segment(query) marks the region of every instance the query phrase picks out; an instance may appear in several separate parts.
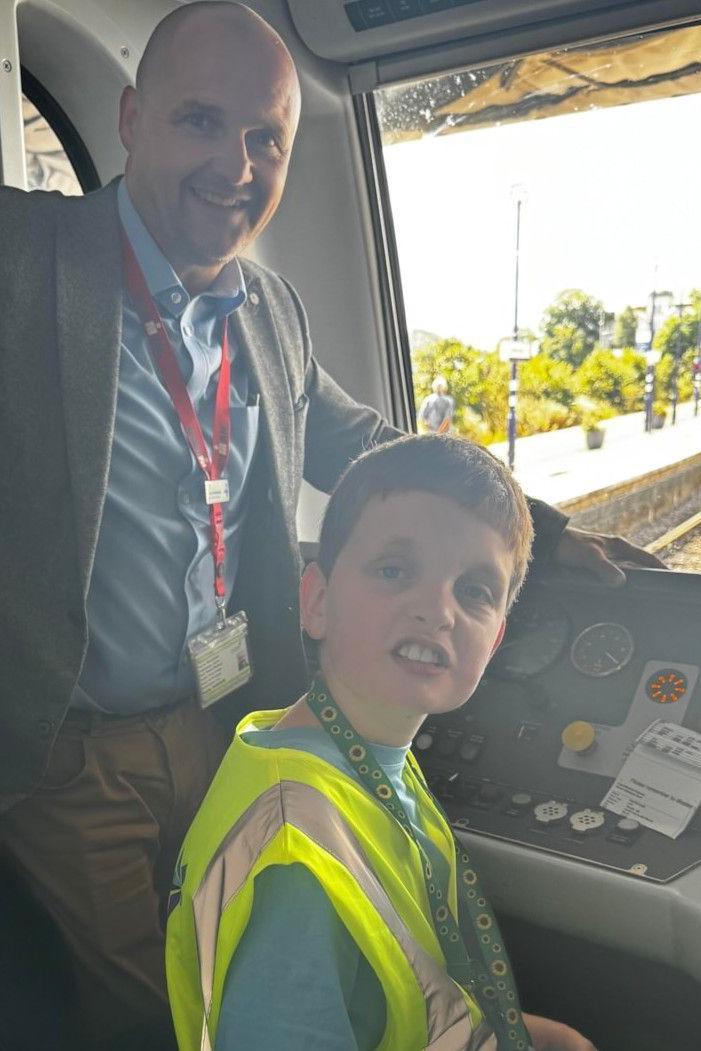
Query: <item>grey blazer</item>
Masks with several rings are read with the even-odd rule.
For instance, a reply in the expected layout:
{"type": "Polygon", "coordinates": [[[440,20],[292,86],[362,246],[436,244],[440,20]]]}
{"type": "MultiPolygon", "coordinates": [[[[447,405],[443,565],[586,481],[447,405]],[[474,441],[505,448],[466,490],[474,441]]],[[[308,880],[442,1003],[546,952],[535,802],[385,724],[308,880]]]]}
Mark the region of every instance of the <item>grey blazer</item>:
{"type": "MultiPolygon", "coordinates": [[[[31,791],[40,781],[88,646],[85,607],[108,476],[117,391],[123,285],[115,183],[83,198],[66,198],[54,193],[0,190],[0,754],[0,811],[31,791]]],[[[302,476],[328,492],[347,463],[369,445],[398,436],[375,411],[352,401],[314,361],[304,310],[295,291],[282,278],[250,262],[242,263],[250,297],[235,317],[238,341],[245,354],[253,391],[260,392],[261,428],[252,474],[251,499],[233,605],[248,611],[255,673],[253,683],[216,707],[231,722],[246,709],[287,704],[302,692],[306,679],[298,622],[297,586],[301,567],[294,520],[302,476]]],[[[564,518],[542,504],[537,511],[542,543],[560,532],[564,518]]]]}

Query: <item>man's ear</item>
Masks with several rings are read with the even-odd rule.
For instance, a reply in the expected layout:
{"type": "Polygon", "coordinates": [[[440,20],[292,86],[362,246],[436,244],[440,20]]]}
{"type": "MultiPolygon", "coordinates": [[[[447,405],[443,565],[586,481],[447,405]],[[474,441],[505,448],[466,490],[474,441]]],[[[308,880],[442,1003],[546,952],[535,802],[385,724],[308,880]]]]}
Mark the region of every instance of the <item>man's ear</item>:
{"type": "Polygon", "coordinates": [[[491,650],[490,655],[490,659],[494,653],[501,643],[503,639],[506,627],[506,621],[507,620],[503,619],[496,637],[491,650]]]}
{"type": "Polygon", "coordinates": [[[325,625],[326,615],[325,605],[327,586],[326,578],[316,562],[311,562],[305,569],[301,579],[299,592],[301,621],[302,626],[310,638],[319,641],[325,637],[326,629],[325,625]]]}
{"type": "Polygon", "coordinates": [[[139,98],[134,87],[127,85],[121,95],[119,107],[119,136],[124,147],[130,154],[134,138],[134,129],[139,110],[139,98]]]}

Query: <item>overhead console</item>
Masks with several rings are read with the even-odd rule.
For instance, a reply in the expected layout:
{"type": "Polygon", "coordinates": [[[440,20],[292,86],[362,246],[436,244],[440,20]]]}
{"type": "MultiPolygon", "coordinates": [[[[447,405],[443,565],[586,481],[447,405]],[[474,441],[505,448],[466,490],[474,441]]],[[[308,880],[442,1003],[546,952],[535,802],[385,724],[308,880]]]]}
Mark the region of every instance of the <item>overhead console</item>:
{"type": "Polygon", "coordinates": [[[523,0],[323,0],[288,0],[291,17],[301,38],[311,51],[323,58],[352,63],[408,51],[515,32],[548,24],[566,27],[570,22],[580,26],[581,36],[593,32],[592,16],[601,16],[600,34],[653,27],[663,20],[667,24],[699,12],[699,0],[666,0],[664,5],[648,0],[572,0],[523,0]]]}

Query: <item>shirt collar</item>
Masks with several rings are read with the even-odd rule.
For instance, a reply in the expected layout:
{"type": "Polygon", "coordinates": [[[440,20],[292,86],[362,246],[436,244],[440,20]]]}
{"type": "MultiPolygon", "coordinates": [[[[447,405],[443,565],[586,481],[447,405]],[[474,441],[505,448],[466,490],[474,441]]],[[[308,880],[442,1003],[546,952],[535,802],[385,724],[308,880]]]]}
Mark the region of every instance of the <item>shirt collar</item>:
{"type": "MultiPolygon", "coordinates": [[[[192,299],[146,227],[133,203],[126,185],[126,179],[122,177],[118,189],[118,208],[120,220],[133,249],[153,298],[159,306],[178,317],[192,299]]],[[[236,310],[245,302],[247,295],[244,278],[238,259],[234,258],[224,266],[212,285],[202,295],[210,297],[217,317],[224,317],[236,310]]]]}

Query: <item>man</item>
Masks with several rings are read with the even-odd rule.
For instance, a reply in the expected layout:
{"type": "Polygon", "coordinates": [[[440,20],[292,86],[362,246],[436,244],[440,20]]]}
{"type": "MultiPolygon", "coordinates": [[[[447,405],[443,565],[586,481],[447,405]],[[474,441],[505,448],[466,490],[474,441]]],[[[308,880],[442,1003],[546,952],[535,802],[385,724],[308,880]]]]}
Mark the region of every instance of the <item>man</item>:
{"type": "MultiPolygon", "coordinates": [[[[360,450],[397,435],[373,410],[355,404],[313,359],[303,307],[284,279],[239,258],[271,218],[281,198],[300,109],[298,77],[284,44],[264,21],[237,3],[201,3],[178,8],[155,29],[139,67],[136,85],[123,91],[119,129],[128,157],[125,179],[81,200],[2,190],[0,353],[0,512],[2,604],[0,731],[0,848],[61,930],[73,960],[79,1020],[88,1048],[108,1034],[116,1045],[133,1047],[128,1031],[166,1019],[161,907],[180,840],[211,779],[237,715],[275,697],[277,703],[298,696],[307,682],[298,629],[295,511],[302,476],[326,491],[360,450]],[[217,608],[227,601],[230,613],[247,612],[254,678],[213,708],[200,707],[188,641],[200,655],[200,678],[206,683],[217,608]],[[212,418],[231,425],[230,439],[212,441],[212,418]],[[188,390],[174,391],[166,377],[173,361],[188,390]],[[231,383],[218,382],[230,357],[231,383]]],[[[560,556],[618,579],[602,540],[567,529],[559,545],[560,556]]],[[[546,506],[533,505],[542,553],[555,547],[565,519],[546,506]]],[[[230,652],[245,677],[245,654],[230,652]]]]}
{"type": "Polygon", "coordinates": [[[437,376],[432,383],[432,393],[423,399],[416,418],[422,423],[426,430],[433,433],[445,433],[451,428],[455,405],[454,399],[448,393],[448,385],[444,376],[437,376]]]}

